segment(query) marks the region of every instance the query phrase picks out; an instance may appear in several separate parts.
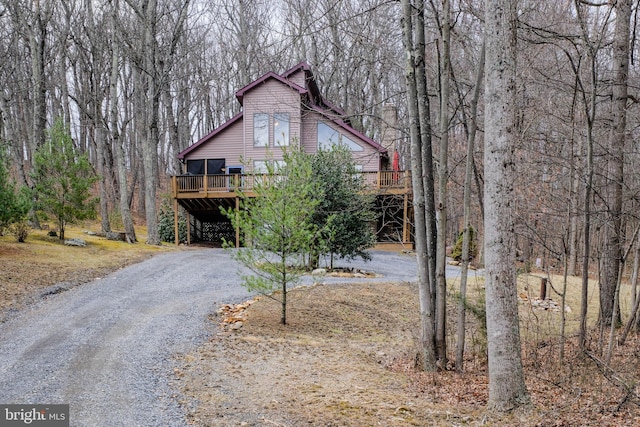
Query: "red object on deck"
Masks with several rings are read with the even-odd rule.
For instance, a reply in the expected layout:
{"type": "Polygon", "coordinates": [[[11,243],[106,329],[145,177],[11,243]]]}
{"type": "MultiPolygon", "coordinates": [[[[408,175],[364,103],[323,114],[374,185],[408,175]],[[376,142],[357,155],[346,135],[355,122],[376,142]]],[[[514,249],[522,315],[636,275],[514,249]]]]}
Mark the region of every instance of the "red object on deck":
{"type": "MultiPolygon", "coordinates": [[[[396,151],[394,151],[392,166],[392,170],[395,171],[399,171],[400,169],[399,160],[399,153],[396,151]]],[[[397,182],[399,179],[399,174],[394,172],[393,177],[394,182],[397,182]]]]}

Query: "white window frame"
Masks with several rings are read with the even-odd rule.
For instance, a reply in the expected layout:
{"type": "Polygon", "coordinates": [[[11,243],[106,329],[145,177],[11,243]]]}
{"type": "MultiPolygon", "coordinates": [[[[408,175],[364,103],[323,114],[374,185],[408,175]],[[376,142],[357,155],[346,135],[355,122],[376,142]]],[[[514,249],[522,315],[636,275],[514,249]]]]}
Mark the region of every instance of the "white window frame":
{"type": "Polygon", "coordinates": [[[269,113],[254,113],[253,118],[253,143],[254,147],[269,147],[269,113]],[[264,121],[266,117],[266,125],[264,126],[258,124],[265,122],[264,121]]]}
{"type": "Polygon", "coordinates": [[[273,114],[274,119],[273,128],[273,139],[275,147],[284,147],[290,145],[290,114],[285,112],[277,112],[273,114]]]}

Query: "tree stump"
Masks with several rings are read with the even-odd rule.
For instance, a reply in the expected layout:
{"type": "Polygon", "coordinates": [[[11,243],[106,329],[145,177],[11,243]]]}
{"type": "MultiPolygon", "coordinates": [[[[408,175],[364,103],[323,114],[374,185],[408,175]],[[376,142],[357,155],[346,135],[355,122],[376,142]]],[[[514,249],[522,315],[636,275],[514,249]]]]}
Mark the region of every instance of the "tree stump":
{"type": "Polygon", "coordinates": [[[540,289],[540,299],[542,300],[546,300],[547,298],[547,278],[541,278],[540,289]]]}

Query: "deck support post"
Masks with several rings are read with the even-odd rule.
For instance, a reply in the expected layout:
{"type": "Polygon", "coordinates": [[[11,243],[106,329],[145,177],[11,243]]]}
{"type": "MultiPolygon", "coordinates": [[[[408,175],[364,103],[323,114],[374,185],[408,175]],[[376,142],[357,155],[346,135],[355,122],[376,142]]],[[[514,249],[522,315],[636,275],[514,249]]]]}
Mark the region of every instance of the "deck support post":
{"type": "Polygon", "coordinates": [[[179,235],[178,228],[179,230],[178,223],[178,203],[177,198],[174,198],[174,204],[173,208],[174,212],[174,235],[175,245],[178,246],[179,244],[179,235]]]}
{"type": "MultiPolygon", "coordinates": [[[[191,243],[191,216],[189,212],[187,212],[186,216],[187,236],[187,245],[190,245],[191,243]]],[[[195,216],[194,219],[195,221],[195,216]]]]}
{"type": "Polygon", "coordinates": [[[403,243],[407,243],[410,242],[408,226],[408,195],[406,192],[404,195],[403,217],[403,233],[402,237],[403,243]]]}
{"type": "Polygon", "coordinates": [[[236,233],[236,248],[240,248],[240,236],[239,217],[240,201],[238,197],[236,197],[235,200],[235,205],[236,225],[235,229],[236,233]]]}

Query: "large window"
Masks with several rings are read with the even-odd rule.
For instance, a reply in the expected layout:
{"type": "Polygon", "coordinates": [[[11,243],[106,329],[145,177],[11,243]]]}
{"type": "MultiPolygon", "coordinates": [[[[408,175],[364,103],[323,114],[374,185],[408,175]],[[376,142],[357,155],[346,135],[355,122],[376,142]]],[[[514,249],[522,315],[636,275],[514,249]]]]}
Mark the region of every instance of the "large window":
{"type": "Polygon", "coordinates": [[[342,135],[337,131],[321,121],[318,121],[318,150],[330,150],[333,145],[343,145],[351,151],[362,151],[365,149],[344,135],[342,135]]]}
{"type": "Polygon", "coordinates": [[[259,147],[268,147],[269,143],[269,115],[265,113],[255,113],[253,118],[254,122],[254,146],[259,147]]]}
{"type": "Polygon", "coordinates": [[[277,174],[286,164],[284,160],[253,160],[253,172],[256,174],[265,174],[269,173],[269,167],[272,166],[273,172],[277,174]]]}
{"type": "Polygon", "coordinates": [[[205,173],[205,160],[203,159],[198,159],[194,160],[187,160],[187,174],[192,175],[204,175],[205,173]]]}
{"type": "Polygon", "coordinates": [[[253,173],[258,174],[266,174],[268,171],[267,161],[261,160],[255,160],[253,163],[253,173]]]}
{"type": "Polygon", "coordinates": [[[274,115],[273,136],[274,146],[288,146],[290,143],[290,128],[289,124],[290,122],[288,113],[275,113],[274,115]]]}

